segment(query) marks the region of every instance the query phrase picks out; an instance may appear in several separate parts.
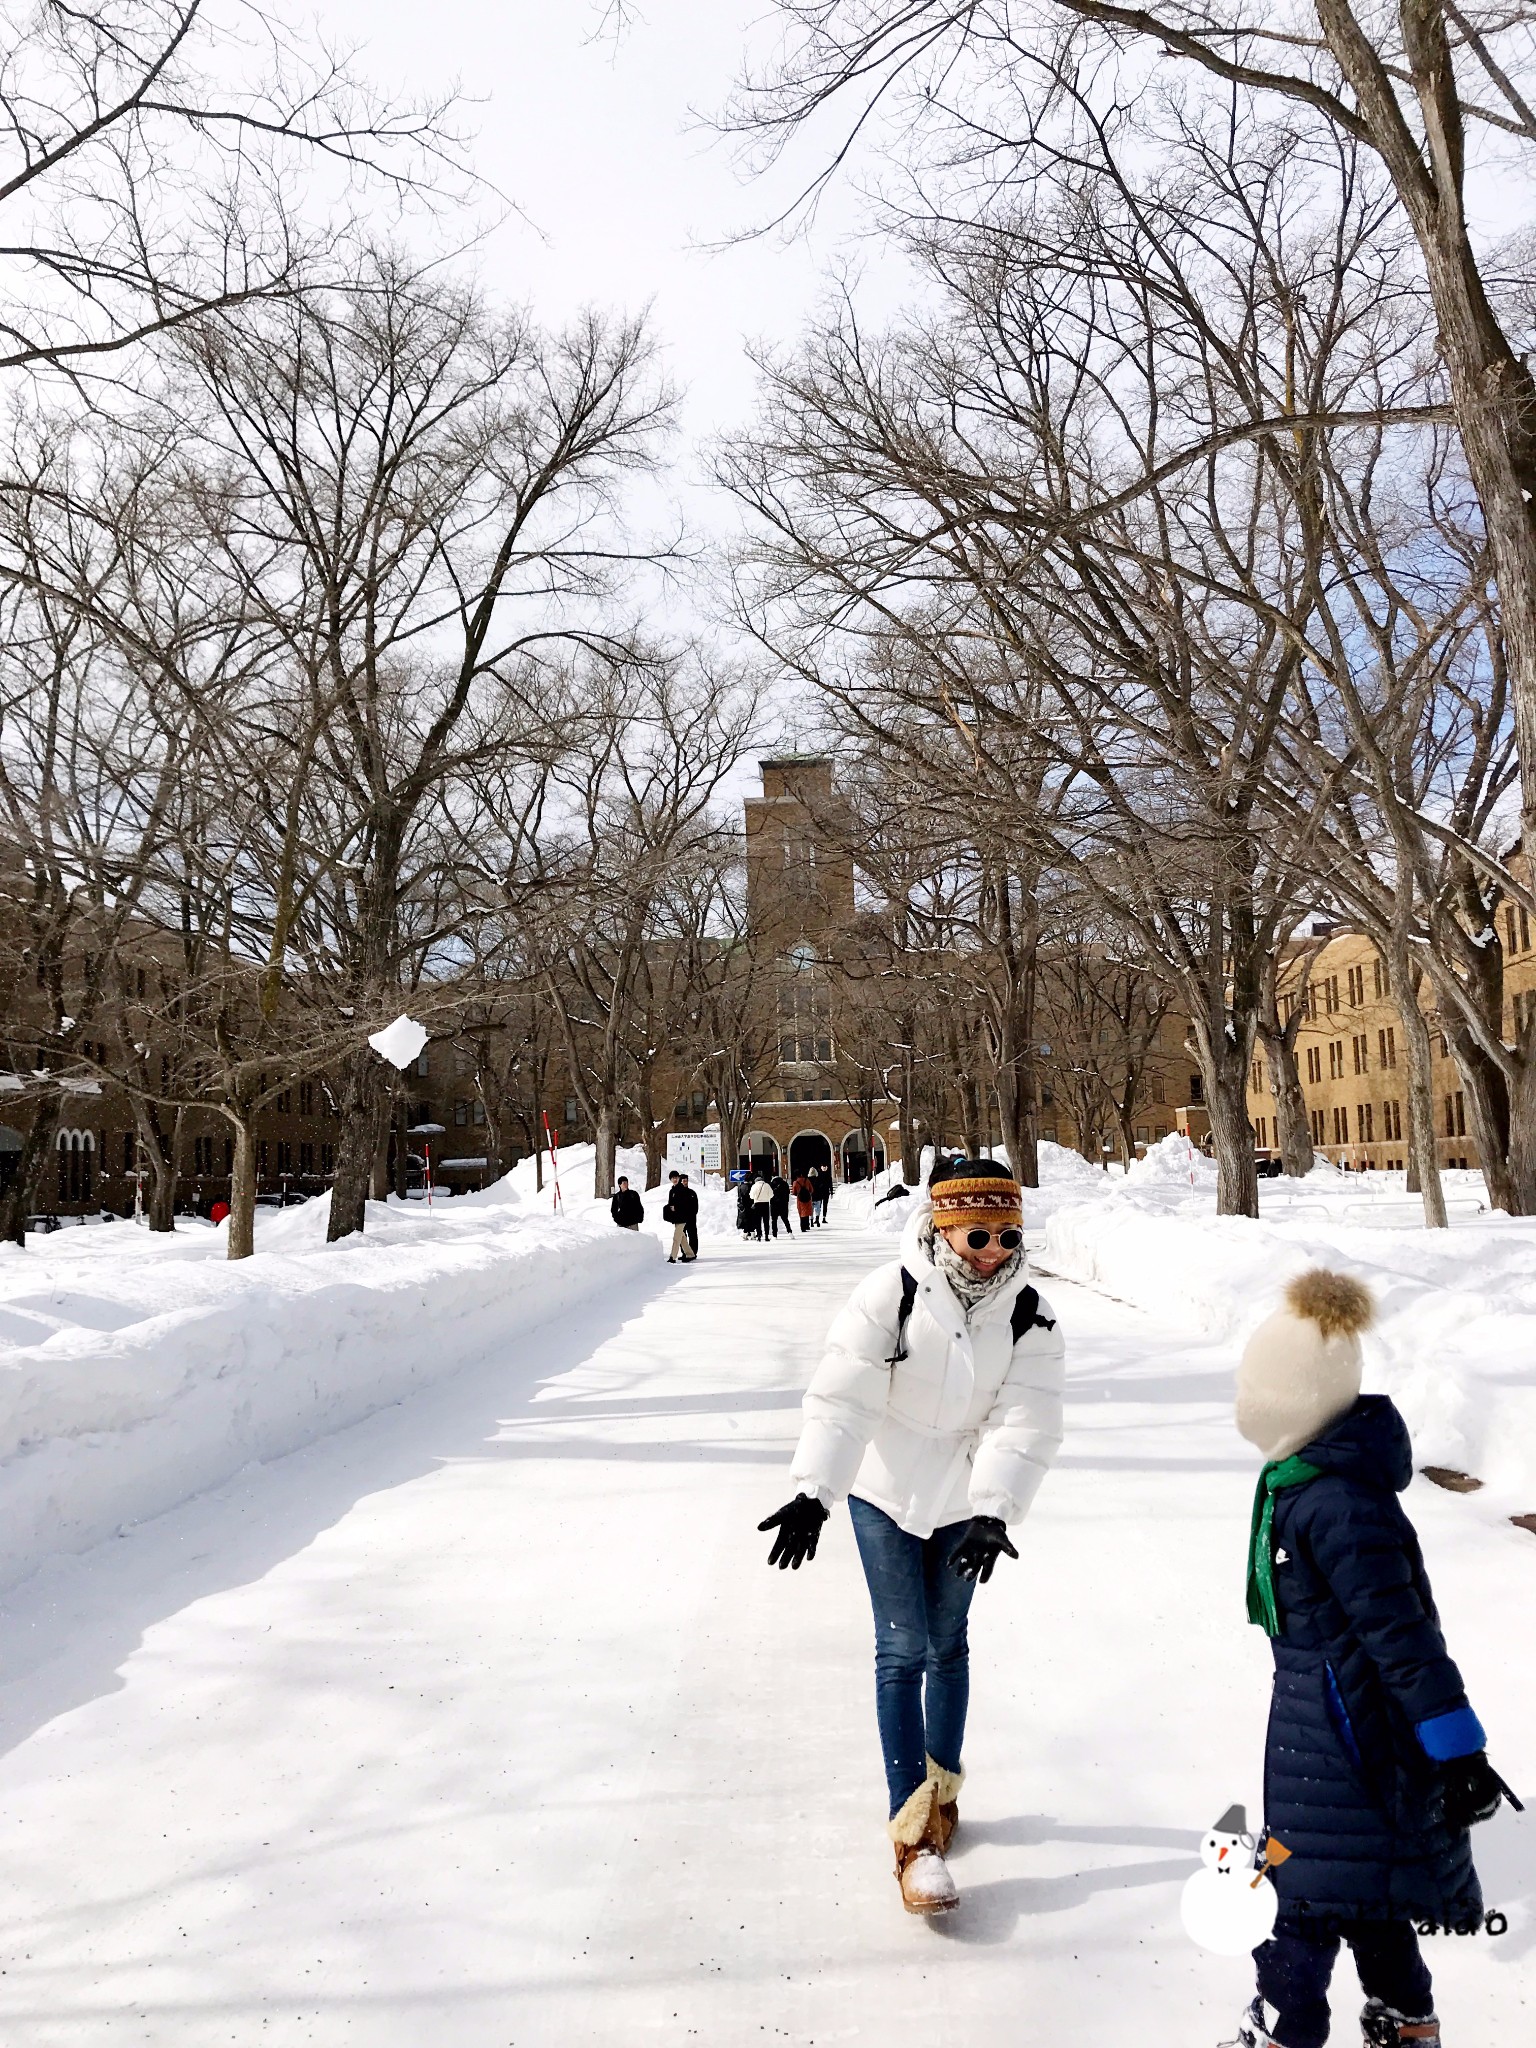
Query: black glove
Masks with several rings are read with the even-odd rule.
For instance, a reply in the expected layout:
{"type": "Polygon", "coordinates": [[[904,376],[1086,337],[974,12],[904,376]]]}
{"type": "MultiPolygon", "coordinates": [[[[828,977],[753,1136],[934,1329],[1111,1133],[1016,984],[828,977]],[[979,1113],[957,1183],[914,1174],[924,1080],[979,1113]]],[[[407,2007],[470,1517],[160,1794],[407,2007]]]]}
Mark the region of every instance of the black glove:
{"type": "Polygon", "coordinates": [[[1437,1801],[1443,1822],[1454,1833],[1465,1832],[1475,1825],[1491,1818],[1506,1797],[1517,1811],[1523,1811],[1522,1805],[1488,1761],[1486,1753],[1482,1751],[1441,1763],[1437,1771],[1437,1801]]]}
{"type": "Polygon", "coordinates": [[[801,1494],[757,1525],[760,1531],[777,1530],[768,1561],[769,1565],[798,1570],[802,1562],[815,1557],[821,1528],[829,1518],[828,1511],[815,1496],[801,1494]]]}
{"type": "Polygon", "coordinates": [[[1017,1560],[1019,1554],[1009,1539],[1005,1524],[999,1517],[977,1516],[972,1518],[949,1558],[950,1569],[961,1579],[987,1582],[992,1574],[998,1555],[1002,1552],[1017,1560]]]}

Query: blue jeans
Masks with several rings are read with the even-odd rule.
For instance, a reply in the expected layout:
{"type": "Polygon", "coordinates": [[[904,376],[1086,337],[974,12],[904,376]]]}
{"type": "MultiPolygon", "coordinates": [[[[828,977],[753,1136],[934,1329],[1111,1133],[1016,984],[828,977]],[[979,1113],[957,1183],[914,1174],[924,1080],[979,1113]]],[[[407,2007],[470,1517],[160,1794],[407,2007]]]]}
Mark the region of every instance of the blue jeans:
{"type": "Polygon", "coordinates": [[[892,1817],[926,1780],[928,1756],[951,1772],[960,1770],[969,1688],[967,1616],[975,1584],[949,1571],[948,1560],[967,1524],[951,1524],[924,1540],[901,1530],[886,1513],[859,1498],[850,1497],[849,1508],[872,1603],[876,1634],[876,1707],[892,1817]]]}
{"type": "Polygon", "coordinates": [[[1415,1929],[1406,1921],[1359,1921],[1300,1927],[1282,1915],[1273,1937],[1254,1951],[1258,1992],[1276,2010],[1275,2037],[1286,2048],[1323,2048],[1330,2031],[1328,1987],[1341,1939],[1350,1945],[1363,1991],[1411,2019],[1428,2017],[1434,2009],[1430,1976],[1420,1954],[1415,1929]]]}

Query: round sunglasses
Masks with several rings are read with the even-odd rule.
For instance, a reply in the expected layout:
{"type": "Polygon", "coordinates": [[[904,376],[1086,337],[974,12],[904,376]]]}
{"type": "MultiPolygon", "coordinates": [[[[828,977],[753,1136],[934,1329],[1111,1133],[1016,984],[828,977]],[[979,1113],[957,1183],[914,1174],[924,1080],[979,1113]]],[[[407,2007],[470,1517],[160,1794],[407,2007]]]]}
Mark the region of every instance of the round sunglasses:
{"type": "Polygon", "coordinates": [[[1024,1240],[1022,1230],[1015,1228],[1005,1228],[995,1233],[988,1229],[977,1228],[967,1231],[966,1243],[971,1249],[979,1251],[986,1248],[994,1238],[1002,1249],[1010,1252],[1019,1248],[1024,1240]]]}

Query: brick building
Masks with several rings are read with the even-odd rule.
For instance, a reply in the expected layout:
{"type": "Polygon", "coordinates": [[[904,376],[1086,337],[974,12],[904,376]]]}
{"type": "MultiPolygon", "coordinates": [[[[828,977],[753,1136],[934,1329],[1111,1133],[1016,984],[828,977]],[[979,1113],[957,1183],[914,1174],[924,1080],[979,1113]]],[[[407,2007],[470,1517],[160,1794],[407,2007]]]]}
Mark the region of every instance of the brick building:
{"type": "MultiPolygon", "coordinates": [[[[1295,1051],[1315,1147],[1325,1158],[1348,1168],[1404,1168],[1407,1162],[1407,1093],[1401,1017],[1388,989],[1385,966],[1373,943],[1355,932],[1337,932],[1315,949],[1326,928],[1293,949],[1292,965],[1279,981],[1282,1022],[1303,1007],[1295,1051]]],[[[1435,1023],[1433,993],[1426,984],[1420,998],[1432,1025],[1437,1152],[1442,1167],[1476,1168],[1479,1164],[1460,1075],[1446,1038],[1435,1023]]],[[[1536,940],[1528,914],[1508,904],[1502,913],[1506,995],[1505,1038],[1514,1041],[1517,1014],[1536,1000],[1536,940]]],[[[1273,1100],[1263,1057],[1256,1058],[1249,1076],[1248,1109],[1260,1149],[1278,1148],[1273,1100]]]]}

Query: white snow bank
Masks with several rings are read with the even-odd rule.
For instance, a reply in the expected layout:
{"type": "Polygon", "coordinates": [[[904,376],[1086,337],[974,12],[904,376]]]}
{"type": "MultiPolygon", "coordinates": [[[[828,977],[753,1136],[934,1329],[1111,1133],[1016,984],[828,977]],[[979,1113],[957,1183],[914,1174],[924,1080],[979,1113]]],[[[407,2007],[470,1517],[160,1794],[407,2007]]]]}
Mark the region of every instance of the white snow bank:
{"type": "Polygon", "coordinates": [[[1410,1424],[1417,1462],[1470,1471],[1486,1483],[1476,1505],[1498,1515],[1536,1510],[1536,1221],[1478,1210],[1480,1175],[1446,1176],[1452,1229],[1424,1230],[1421,1205],[1402,1192],[1401,1176],[1354,1176],[1323,1167],[1299,1183],[1261,1182],[1259,1221],[1214,1215],[1214,1167],[1196,1154],[1196,1188],[1191,1192],[1185,1141],[1170,1137],[1093,1202],[1060,1203],[1049,1215],[1043,1263],[1051,1272],[1098,1287],[1155,1315],[1163,1324],[1233,1341],[1233,1356],[1252,1327],[1272,1310],[1286,1281],[1313,1264],[1329,1264],[1367,1282],[1378,1304],[1377,1328],[1365,1339],[1367,1389],[1391,1393],[1410,1424]]]}
{"type": "Polygon", "coordinates": [[[0,1586],[16,1583],[55,1552],[75,1552],[226,1480],[247,1465],[283,1455],[489,1353],[515,1358],[523,1333],[588,1296],[650,1268],[658,1255],[650,1239],[616,1231],[602,1209],[556,1219],[490,1190],[482,1200],[369,1204],[367,1233],[325,1245],[326,1202],[258,1214],[257,1255],[231,1264],[224,1257],[224,1229],[153,1235],[126,1223],[0,1248],[0,1586]]]}

